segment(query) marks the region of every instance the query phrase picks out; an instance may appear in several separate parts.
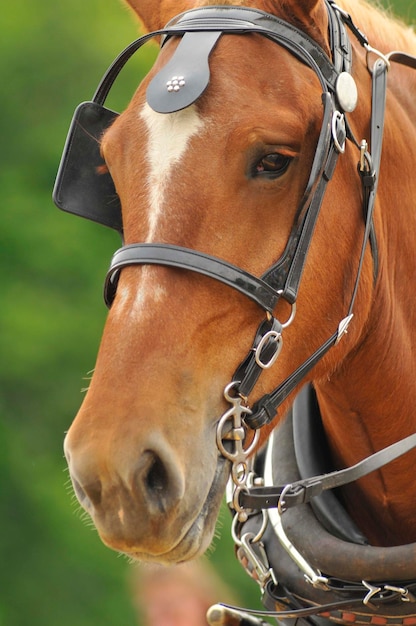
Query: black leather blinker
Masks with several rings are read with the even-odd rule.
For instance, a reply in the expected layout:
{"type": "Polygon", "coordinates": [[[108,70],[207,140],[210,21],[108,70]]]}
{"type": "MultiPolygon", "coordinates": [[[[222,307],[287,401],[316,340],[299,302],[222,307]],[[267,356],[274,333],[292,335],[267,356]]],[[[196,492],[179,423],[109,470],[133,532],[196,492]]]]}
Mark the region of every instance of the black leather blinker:
{"type": "Polygon", "coordinates": [[[108,171],[103,168],[104,161],[100,153],[100,143],[102,135],[117,117],[117,113],[94,102],[84,102],[77,107],[72,120],[53,192],[53,199],[57,206],[63,210],[86,218],[114,229],[122,234],[123,228],[120,201],[115,189],[113,181],[108,171]]]}

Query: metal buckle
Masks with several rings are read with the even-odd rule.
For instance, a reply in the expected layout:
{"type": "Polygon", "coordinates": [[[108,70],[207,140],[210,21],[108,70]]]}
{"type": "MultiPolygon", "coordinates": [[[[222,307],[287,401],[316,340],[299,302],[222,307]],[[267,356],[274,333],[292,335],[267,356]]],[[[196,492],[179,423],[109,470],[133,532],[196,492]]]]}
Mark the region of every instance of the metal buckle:
{"type": "Polygon", "coordinates": [[[335,110],[332,117],[331,125],[332,135],[335,147],[337,151],[342,155],[345,151],[345,142],[346,134],[345,127],[344,114],[339,112],[341,111],[335,110]],[[338,129],[340,124],[342,124],[344,128],[344,139],[341,144],[338,139],[338,129]]]}
{"type": "Polygon", "coordinates": [[[281,351],[283,344],[282,335],[279,331],[270,330],[262,337],[258,345],[255,350],[255,361],[258,366],[263,369],[268,369],[274,364],[278,357],[281,351]],[[268,341],[274,339],[276,344],[275,350],[268,362],[261,361],[261,353],[263,349],[266,345],[268,341]]]}

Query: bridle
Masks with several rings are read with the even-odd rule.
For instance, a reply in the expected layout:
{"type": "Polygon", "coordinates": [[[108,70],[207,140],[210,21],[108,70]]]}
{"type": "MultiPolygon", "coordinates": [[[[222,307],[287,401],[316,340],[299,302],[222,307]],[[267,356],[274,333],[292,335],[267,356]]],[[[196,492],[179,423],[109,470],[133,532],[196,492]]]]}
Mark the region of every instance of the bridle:
{"type": "MultiPolygon", "coordinates": [[[[314,159],[295,223],[282,256],[259,278],[221,259],[190,249],[168,244],[132,244],[124,246],[114,254],[105,284],[105,301],[110,307],[115,295],[120,271],[130,265],[155,264],[190,270],[211,277],[237,290],[260,306],[266,313],[266,319],[260,326],[249,354],[233,377],[235,392],[244,399],[248,396],[262,370],[274,363],[282,346],[282,332],[289,322],[282,324],[273,317],[273,311],[281,298],[292,306],[291,322],[294,318],[297,295],[310,244],[326,188],[333,174],[339,154],[344,153],[346,138],[356,142],[347,126],[345,113],[354,110],[357,99],[357,90],[351,74],[351,48],[339,9],[328,3],[333,54],[332,62],[319,45],[300,30],[274,16],[255,9],[240,7],[206,7],[189,11],[177,17],[161,32],[165,37],[180,36],[181,40],[170,62],[154,77],[147,90],[147,102],[155,110],[166,114],[187,107],[202,94],[209,82],[209,55],[221,36],[225,35],[257,33],[280,45],[313,70],[320,82],[322,89],[323,119],[314,159]],[[176,93],[168,90],[172,77],[182,76],[184,84],[176,93]]],[[[374,159],[368,151],[367,144],[363,143],[360,148],[360,174],[363,186],[363,210],[366,222],[362,248],[349,309],[332,336],[277,390],[259,400],[250,412],[246,412],[245,423],[255,430],[273,420],[278,407],[306,374],[345,333],[351,320],[367,242],[371,235],[375,269],[377,273],[377,248],[372,225],[372,217],[377,181],[374,159]]],[[[383,125],[384,105],[383,92],[373,107],[373,130],[372,145],[381,147],[380,129],[383,125]]],[[[109,71],[97,93],[101,101],[120,68],[120,58],[109,71]]],[[[376,61],[373,72],[377,82],[385,81],[386,63],[376,61]]],[[[349,18],[345,18],[360,42],[369,48],[367,40],[349,18]]]]}
{"type": "Polygon", "coordinates": [[[84,216],[122,231],[120,206],[109,175],[97,181],[96,165],[101,164],[96,140],[117,115],[104,107],[105,100],[116,78],[127,61],[146,41],[157,35],[162,36],[162,44],[171,37],[180,37],[180,42],[171,60],[152,80],[147,91],[148,104],[157,111],[167,113],[186,108],[201,96],[210,81],[209,56],[221,36],[258,34],[283,47],[315,73],[322,87],[323,118],[315,155],[294,225],[282,255],[260,278],[221,259],[190,249],[168,244],[139,243],[123,246],[114,255],[105,281],[104,298],[109,307],[114,299],[121,270],[130,265],[154,264],[190,270],[213,278],[235,289],[259,305],[266,312],[266,319],[259,327],[252,348],[233,378],[236,394],[244,398],[248,396],[260,373],[274,362],[282,346],[282,330],[294,318],[297,295],[310,244],[325,192],[347,139],[356,144],[360,152],[359,174],[363,188],[363,210],[365,226],[360,257],[349,307],[331,337],[273,392],[260,399],[251,411],[246,411],[245,422],[250,428],[257,429],[273,420],[278,407],[309,371],[345,333],[351,320],[367,242],[371,239],[375,275],[377,271],[377,247],[372,224],[384,116],[385,84],[388,60],[379,53],[373,68],[373,90],[371,155],[364,140],[360,146],[349,129],[344,113],[354,111],[357,99],[357,90],[351,74],[351,48],[344,22],[367,50],[373,51],[365,37],[346,14],[331,1],[327,3],[333,61],[323,49],[302,31],[272,15],[246,7],[212,6],[191,10],[178,16],[163,29],[139,38],[124,50],[106,72],[91,102],[81,104],[74,116],[54,190],[54,200],[60,208],[84,216]],[[282,298],[292,306],[292,314],[285,325],[272,316],[276,305],[282,298]]]}
{"type": "Polygon", "coordinates": [[[253,511],[307,502],[321,491],[356,479],[396,458],[416,446],[415,434],[365,460],[358,467],[326,477],[268,489],[250,485],[249,456],[256,446],[259,429],[273,420],[280,405],[330,349],[342,339],[351,322],[367,244],[371,244],[375,280],[378,272],[377,245],[373,224],[373,216],[381,154],[388,69],[392,61],[416,68],[416,59],[406,54],[394,52],[384,55],[371,47],[366,37],[355,25],[350,16],[332,1],[327,0],[332,61],[316,42],[294,26],[274,16],[252,8],[229,6],[208,6],[188,11],[174,18],[165,28],[141,37],[125,49],[106,72],[91,102],[80,104],[71,127],[54,190],[54,200],[60,208],[105,224],[122,233],[121,210],[110,176],[96,180],[96,165],[100,163],[97,140],[118,114],[104,107],[105,100],[117,76],[129,58],[151,38],[161,36],[163,44],[172,37],[180,38],[179,44],[169,62],[151,81],[147,90],[147,102],[157,113],[170,113],[191,106],[204,92],[210,80],[209,56],[222,36],[258,34],[284,48],[314,72],[321,84],[323,112],[321,128],[309,177],[286,247],[281,256],[260,278],[226,261],[192,249],[161,243],[136,243],[122,246],[114,255],[105,281],[104,296],[106,304],[110,307],[114,299],[121,270],[126,266],[152,264],[194,271],[221,282],[243,294],[263,309],[266,317],[257,330],[252,346],[223,393],[230,407],[220,419],[217,430],[217,444],[221,454],[231,462],[233,487],[232,507],[236,512],[236,523],[243,524],[253,511]],[[326,189],[333,175],[339,155],[344,152],[346,141],[352,141],[359,153],[358,174],[362,188],[364,224],[362,244],[349,306],[331,336],[281,384],[250,407],[247,400],[262,371],[272,366],[282,350],[284,330],[295,318],[297,296],[310,245],[326,189]],[[370,150],[366,140],[357,142],[345,116],[354,110],[357,102],[357,89],[351,73],[351,48],[347,28],[365,49],[376,58],[372,68],[372,100],[370,150]],[[289,319],[282,323],[273,316],[274,309],[281,298],[292,307],[289,319]],[[247,448],[245,442],[247,427],[256,432],[252,444],[247,448]]]}
{"type": "MultiPolygon", "coordinates": [[[[139,38],[124,50],[106,72],[91,102],[81,104],[74,116],[54,190],[54,200],[60,208],[108,225],[122,232],[120,205],[109,177],[97,179],[96,167],[99,163],[97,139],[117,115],[104,107],[105,100],[116,78],[127,61],[149,39],[158,35],[163,37],[162,45],[171,37],[180,37],[180,42],[171,60],[152,80],[147,90],[148,104],[156,111],[167,113],[186,108],[201,96],[210,81],[209,56],[221,36],[258,34],[281,46],[314,71],[322,87],[323,118],[315,155],[294,225],[282,255],[260,278],[226,261],[192,249],[161,243],[139,243],[122,246],[114,255],[105,281],[104,296],[107,305],[112,306],[121,269],[133,265],[154,264],[190,270],[210,277],[236,289],[265,310],[266,318],[257,331],[253,349],[237,372],[235,392],[246,398],[262,370],[271,365],[282,346],[282,331],[285,325],[273,318],[273,311],[281,298],[292,306],[291,322],[294,316],[298,291],[310,244],[325,192],[347,138],[356,143],[360,151],[360,176],[363,187],[363,209],[365,224],[362,248],[354,287],[349,308],[333,334],[278,390],[259,400],[245,420],[248,426],[256,429],[268,423],[274,418],[277,408],[303,377],[346,332],[353,315],[353,308],[367,243],[371,236],[375,272],[377,272],[377,247],[372,225],[372,216],[377,183],[377,169],[381,147],[385,90],[381,89],[373,106],[372,156],[366,144],[358,145],[346,123],[345,113],[354,110],[357,99],[357,90],[351,74],[351,46],[345,31],[344,20],[363,46],[371,50],[366,38],[354,25],[351,19],[330,1],[328,6],[333,62],[317,43],[300,30],[274,16],[255,9],[229,6],[209,6],[188,11],[175,18],[163,29],[139,38]],[[172,82],[177,76],[184,77],[172,90],[172,82]]],[[[373,69],[374,81],[384,84],[387,65],[382,58],[377,59],[373,69]]]]}

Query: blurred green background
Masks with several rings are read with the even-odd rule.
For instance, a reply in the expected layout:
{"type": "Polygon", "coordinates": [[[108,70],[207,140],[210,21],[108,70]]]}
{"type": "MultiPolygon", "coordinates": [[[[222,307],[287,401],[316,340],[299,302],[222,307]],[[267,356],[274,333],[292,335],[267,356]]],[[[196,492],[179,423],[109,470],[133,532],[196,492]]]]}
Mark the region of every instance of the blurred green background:
{"type": "MultiPolygon", "coordinates": [[[[0,626],[130,626],[137,623],[129,591],[129,563],[104,547],[91,527],[81,521],[77,506],[72,501],[62,450],[63,437],[82,399],[83,378],[93,367],[106,312],[102,299],[102,282],[112,253],[119,245],[118,236],[107,229],[59,212],[51,202],[51,192],[69,121],[77,103],[90,98],[103,72],[120,50],[137,36],[137,23],[118,0],[66,0],[16,0],[2,4],[0,47],[1,100],[0,233],[1,279],[0,337],[0,413],[0,626]]],[[[224,530],[210,558],[224,579],[234,588],[241,587],[240,602],[251,604],[259,597],[256,585],[242,572],[234,557],[228,530],[229,518],[223,513],[224,530]]],[[[155,50],[148,47],[140,57],[129,63],[108,105],[121,111],[154,57],[155,50]]],[[[416,16],[415,2],[394,2],[395,9],[411,22],[416,16]]]]}

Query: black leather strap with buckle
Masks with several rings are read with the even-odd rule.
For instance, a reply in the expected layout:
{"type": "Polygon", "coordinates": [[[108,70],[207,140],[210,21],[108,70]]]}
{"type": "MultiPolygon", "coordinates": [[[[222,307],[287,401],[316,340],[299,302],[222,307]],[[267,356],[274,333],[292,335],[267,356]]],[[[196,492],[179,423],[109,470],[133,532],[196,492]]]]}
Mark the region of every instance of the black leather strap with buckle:
{"type": "Polygon", "coordinates": [[[283,511],[294,506],[310,502],[312,498],[320,495],[323,491],[340,487],[355,481],[393,461],[416,447],[416,434],[413,434],[377,452],[358,463],[348,468],[309,478],[300,480],[287,485],[268,487],[253,487],[249,491],[240,493],[240,503],[244,509],[258,510],[278,507],[283,511]]]}

